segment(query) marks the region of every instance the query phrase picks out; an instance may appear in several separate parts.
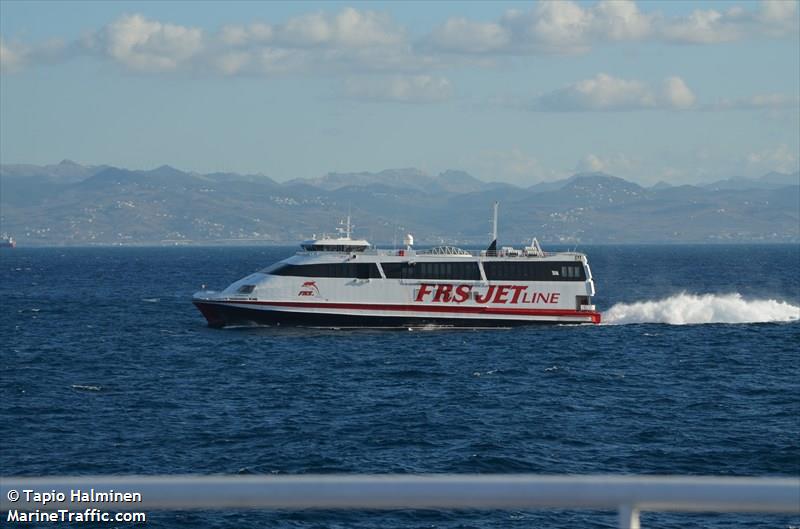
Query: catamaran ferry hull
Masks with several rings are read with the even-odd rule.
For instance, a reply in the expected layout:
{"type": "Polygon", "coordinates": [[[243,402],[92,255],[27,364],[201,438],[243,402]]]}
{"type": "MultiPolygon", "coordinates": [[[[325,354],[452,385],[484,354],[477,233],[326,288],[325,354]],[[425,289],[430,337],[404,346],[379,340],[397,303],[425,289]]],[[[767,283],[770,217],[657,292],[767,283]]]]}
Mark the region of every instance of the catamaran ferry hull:
{"type": "Polygon", "coordinates": [[[574,252],[545,253],[534,238],[531,245],[519,250],[507,246],[497,249],[497,207],[495,203],[494,239],[486,250],[473,253],[450,245],[419,251],[413,249],[413,236],[407,235],[402,249],[383,250],[372,248],[366,240],[352,238],[349,218],[340,238],[315,238],[301,243],[302,251],[233,283],[220,292],[202,290],[194,295],[193,301],[212,327],[285,324],[319,327],[409,327],[441,326],[478,327],[514,326],[536,324],[598,324],[601,318],[591,300],[595,293],[594,284],[586,255],[574,252]]]}
{"type": "Polygon", "coordinates": [[[601,314],[595,311],[577,311],[561,309],[534,309],[463,306],[454,307],[442,306],[417,307],[405,305],[388,305],[345,303],[274,302],[264,301],[215,301],[195,299],[194,303],[206,319],[209,325],[217,328],[235,326],[262,325],[288,325],[318,327],[394,327],[398,328],[432,326],[459,327],[506,327],[539,324],[600,324],[601,314]]]}

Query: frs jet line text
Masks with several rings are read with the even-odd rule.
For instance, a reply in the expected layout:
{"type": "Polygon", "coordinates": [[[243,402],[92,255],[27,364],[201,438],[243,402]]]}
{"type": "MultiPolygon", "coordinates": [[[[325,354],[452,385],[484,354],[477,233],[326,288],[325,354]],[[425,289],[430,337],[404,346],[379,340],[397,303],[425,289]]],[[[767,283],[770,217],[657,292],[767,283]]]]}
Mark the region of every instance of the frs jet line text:
{"type": "Polygon", "coordinates": [[[498,304],[558,304],[560,292],[541,292],[529,291],[527,286],[515,285],[495,285],[489,286],[485,293],[475,291],[473,296],[473,285],[435,284],[422,283],[419,287],[414,302],[451,303],[464,303],[472,297],[476,303],[483,304],[491,303],[498,304]]]}

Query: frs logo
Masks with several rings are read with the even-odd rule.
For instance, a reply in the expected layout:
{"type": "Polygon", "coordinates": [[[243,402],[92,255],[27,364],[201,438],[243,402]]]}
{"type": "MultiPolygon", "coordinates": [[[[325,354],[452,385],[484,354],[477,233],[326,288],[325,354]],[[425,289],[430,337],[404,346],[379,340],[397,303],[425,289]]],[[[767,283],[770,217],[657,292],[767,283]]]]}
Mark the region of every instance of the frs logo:
{"type": "Polygon", "coordinates": [[[319,296],[320,293],[315,281],[307,281],[302,284],[299,293],[298,291],[298,296],[319,296]]]}

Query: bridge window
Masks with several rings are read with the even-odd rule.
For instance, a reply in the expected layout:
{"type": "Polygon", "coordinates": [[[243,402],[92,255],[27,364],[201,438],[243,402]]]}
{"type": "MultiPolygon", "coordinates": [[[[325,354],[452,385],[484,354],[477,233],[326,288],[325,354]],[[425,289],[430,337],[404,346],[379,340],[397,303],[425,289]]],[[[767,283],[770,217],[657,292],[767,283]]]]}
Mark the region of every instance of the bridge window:
{"type": "Polygon", "coordinates": [[[294,265],[289,264],[284,265],[271,272],[272,275],[285,276],[312,277],[345,278],[355,278],[360,279],[379,278],[381,277],[376,265],[373,263],[326,263],[324,264],[294,265]]]}
{"type": "Polygon", "coordinates": [[[383,263],[381,264],[387,278],[398,279],[414,279],[447,280],[474,281],[480,280],[480,273],[478,267],[477,262],[421,262],[417,263],[405,262],[396,262],[394,263],[383,263]]]}
{"type": "Polygon", "coordinates": [[[369,246],[361,245],[345,245],[323,244],[301,244],[302,248],[307,251],[312,251],[319,252],[317,251],[338,252],[348,253],[357,252],[364,252],[369,246]]]}
{"type": "Polygon", "coordinates": [[[497,261],[488,261],[483,264],[488,280],[493,281],[585,281],[585,275],[583,266],[574,264],[574,262],[567,263],[557,262],[497,261]]]}

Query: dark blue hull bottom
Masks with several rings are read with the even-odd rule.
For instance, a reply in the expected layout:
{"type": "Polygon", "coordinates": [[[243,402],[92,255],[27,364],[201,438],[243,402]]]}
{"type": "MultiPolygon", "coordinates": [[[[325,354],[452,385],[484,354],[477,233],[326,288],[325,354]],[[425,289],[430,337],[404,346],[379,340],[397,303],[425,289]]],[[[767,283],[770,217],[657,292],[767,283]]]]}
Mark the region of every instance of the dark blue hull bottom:
{"type": "Polygon", "coordinates": [[[530,321],[477,318],[451,318],[439,316],[429,317],[417,317],[405,315],[391,316],[373,316],[300,312],[277,310],[259,310],[199,301],[193,301],[208,322],[208,326],[218,328],[236,326],[263,325],[283,325],[334,328],[343,327],[389,327],[400,328],[430,326],[469,327],[505,327],[540,324],[555,324],[559,321],[530,321]]]}

